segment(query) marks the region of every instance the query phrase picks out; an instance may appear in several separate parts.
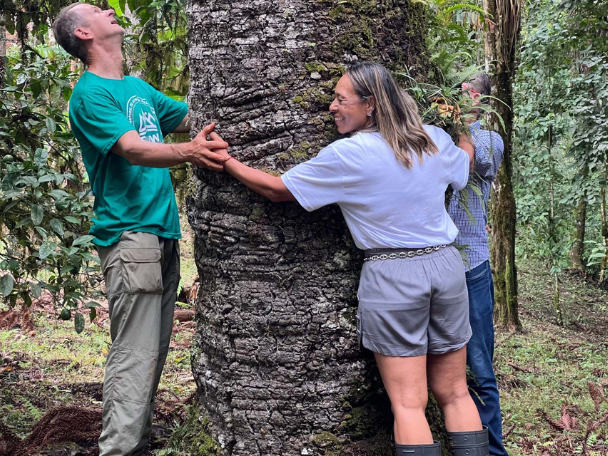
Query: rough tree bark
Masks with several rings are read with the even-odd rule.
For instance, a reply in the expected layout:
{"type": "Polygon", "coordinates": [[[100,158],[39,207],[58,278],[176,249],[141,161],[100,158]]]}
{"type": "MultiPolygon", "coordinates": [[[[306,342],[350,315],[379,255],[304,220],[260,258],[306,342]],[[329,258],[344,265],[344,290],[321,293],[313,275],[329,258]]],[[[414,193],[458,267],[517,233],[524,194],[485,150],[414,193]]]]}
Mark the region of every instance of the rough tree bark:
{"type": "MultiPolygon", "coordinates": [[[[226,455],[389,454],[390,443],[386,434],[368,440],[392,420],[371,357],[362,357],[356,339],[356,292],[361,261],[337,207],[325,208],[309,214],[295,203],[273,204],[254,194],[228,176],[197,170],[195,195],[188,199],[189,219],[195,233],[195,257],[201,280],[197,311],[198,327],[192,360],[200,401],[210,419],[212,433],[226,455]]],[[[347,64],[358,59],[375,59],[398,71],[408,67],[415,76],[428,74],[425,47],[426,20],[424,7],[404,0],[336,2],[323,0],[233,1],[190,0],[188,4],[191,84],[190,101],[195,131],[215,119],[219,133],[230,143],[232,154],[245,163],[279,174],[314,155],[337,135],[327,109],[333,97],[333,87],[347,64]]]]}
{"type": "Polygon", "coordinates": [[[499,101],[492,106],[502,118],[505,126],[504,132],[496,116],[491,116],[494,130],[501,132],[504,140],[504,157],[492,193],[493,203],[491,207],[492,229],[492,263],[494,270],[495,296],[496,303],[495,312],[497,323],[503,326],[519,327],[517,287],[517,273],[515,261],[516,208],[512,185],[512,137],[513,133],[512,88],[512,78],[515,73],[516,44],[519,36],[521,9],[521,0],[483,0],[484,8],[492,19],[485,34],[486,59],[495,66],[492,76],[493,94],[499,101]]]}

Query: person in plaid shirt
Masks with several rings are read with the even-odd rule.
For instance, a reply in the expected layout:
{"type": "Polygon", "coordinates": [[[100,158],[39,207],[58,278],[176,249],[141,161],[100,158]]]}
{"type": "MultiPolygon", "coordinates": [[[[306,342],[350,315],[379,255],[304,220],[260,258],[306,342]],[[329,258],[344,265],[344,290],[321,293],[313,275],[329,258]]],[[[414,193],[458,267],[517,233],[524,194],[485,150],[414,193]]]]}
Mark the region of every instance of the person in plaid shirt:
{"type": "MultiPolygon", "coordinates": [[[[460,232],[454,242],[465,250],[466,279],[469,298],[469,313],[472,335],[467,347],[467,362],[472,373],[469,385],[473,392],[472,397],[477,406],[483,424],[488,427],[489,434],[490,452],[491,456],[507,456],[502,440],[502,428],[499,395],[493,366],[494,338],[493,313],[494,307],[494,286],[489,262],[490,254],[486,228],[488,221],[488,204],[491,185],[496,176],[503,157],[504,145],[501,136],[497,133],[483,129],[480,120],[481,111],[477,109],[474,120],[469,126],[475,150],[473,171],[470,175],[468,185],[460,191],[454,191],[449,208],[449,213],[460,232]]],[[[462,85],[463,90],[477,102],[491,93],[491,83],[487,74],[481,73],[469,82],[462,85]]]]}

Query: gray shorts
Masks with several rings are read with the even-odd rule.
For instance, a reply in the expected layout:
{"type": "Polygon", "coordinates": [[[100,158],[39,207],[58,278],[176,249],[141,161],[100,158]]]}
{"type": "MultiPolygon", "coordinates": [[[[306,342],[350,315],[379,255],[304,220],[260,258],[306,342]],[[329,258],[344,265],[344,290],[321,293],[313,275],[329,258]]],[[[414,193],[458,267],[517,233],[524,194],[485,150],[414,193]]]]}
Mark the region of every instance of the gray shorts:
{"type": "Polygon", "coordinates": [[[408,357],[445,353],[457,350],[465,346],[471,336],[469,320],[469,306],[464,264],[456,248],[449,246],[437,251],[412,258],[387,260],[368,261],[363,264],[358,294],[359,304],[357,319],[357,331],[360,342],[367,349],[387,356],[408,357]]]}

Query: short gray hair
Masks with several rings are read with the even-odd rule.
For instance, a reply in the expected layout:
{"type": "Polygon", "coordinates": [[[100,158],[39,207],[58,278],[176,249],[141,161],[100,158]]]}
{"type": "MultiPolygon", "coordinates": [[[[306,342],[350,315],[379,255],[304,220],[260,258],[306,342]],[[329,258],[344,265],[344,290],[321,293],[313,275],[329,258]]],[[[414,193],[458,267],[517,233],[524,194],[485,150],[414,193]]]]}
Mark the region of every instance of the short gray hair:
{"type": "Polygon", "coordinates": [[[492,87],[490,77],[485,73],[479,73],[473,78],[469,82],[469,84],[475,91],[484,96],[490,96],[492,87]]]}
{"type": "Polygon", "coordinates": [[[89,25],[74,8],[85,3],[78,2],[63,8],[58,15],[53,24],[53,31],[57,41],[67,52],[81,60],[85,65],[89,64],[88,57],[88,53],[83,41],[76,37],[74,32],[77,27],[89,25]]]}

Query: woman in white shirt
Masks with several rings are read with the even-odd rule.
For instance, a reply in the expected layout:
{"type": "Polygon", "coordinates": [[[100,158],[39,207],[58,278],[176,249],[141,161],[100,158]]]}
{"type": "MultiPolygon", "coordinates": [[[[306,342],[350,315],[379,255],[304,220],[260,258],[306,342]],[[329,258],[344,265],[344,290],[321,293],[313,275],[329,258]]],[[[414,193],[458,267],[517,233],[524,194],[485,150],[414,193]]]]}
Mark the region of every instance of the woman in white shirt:
{"type": "Polygon", "coordinates": [[[381,65],[369,61],[352,65],[336,85],[335,98],[330,107],[340,134],[352,133],[351,137],[336,141],[325,148],[313,159],[296,166],[279,178],[249,167],[225,153],[225,170],[254,191],[276,202],[297,200],[308,212],[332,203],[339,205],[358,248],[365,250],[366,259],[361,274],[357,332],[363,346],[373,351],[394,412],[394,431],[397,455],[441,456],[440,444],[434,442],[424,413],[427,402],[427,381],[443,412],[454,455],[488,456],[487,430],[483,430],[476,407],[469,394],[466,381],[466,346],[470,333],[464,264],[452,244],[458,233],[444,206],[444,194],[448,184],[459,190],[466,186],[474,150],[465,135],[458,142],[467,152],[456,146],[447,133],[436,127],[423,125],[414,102],[397,84],[391,74],[381,65]]]}

